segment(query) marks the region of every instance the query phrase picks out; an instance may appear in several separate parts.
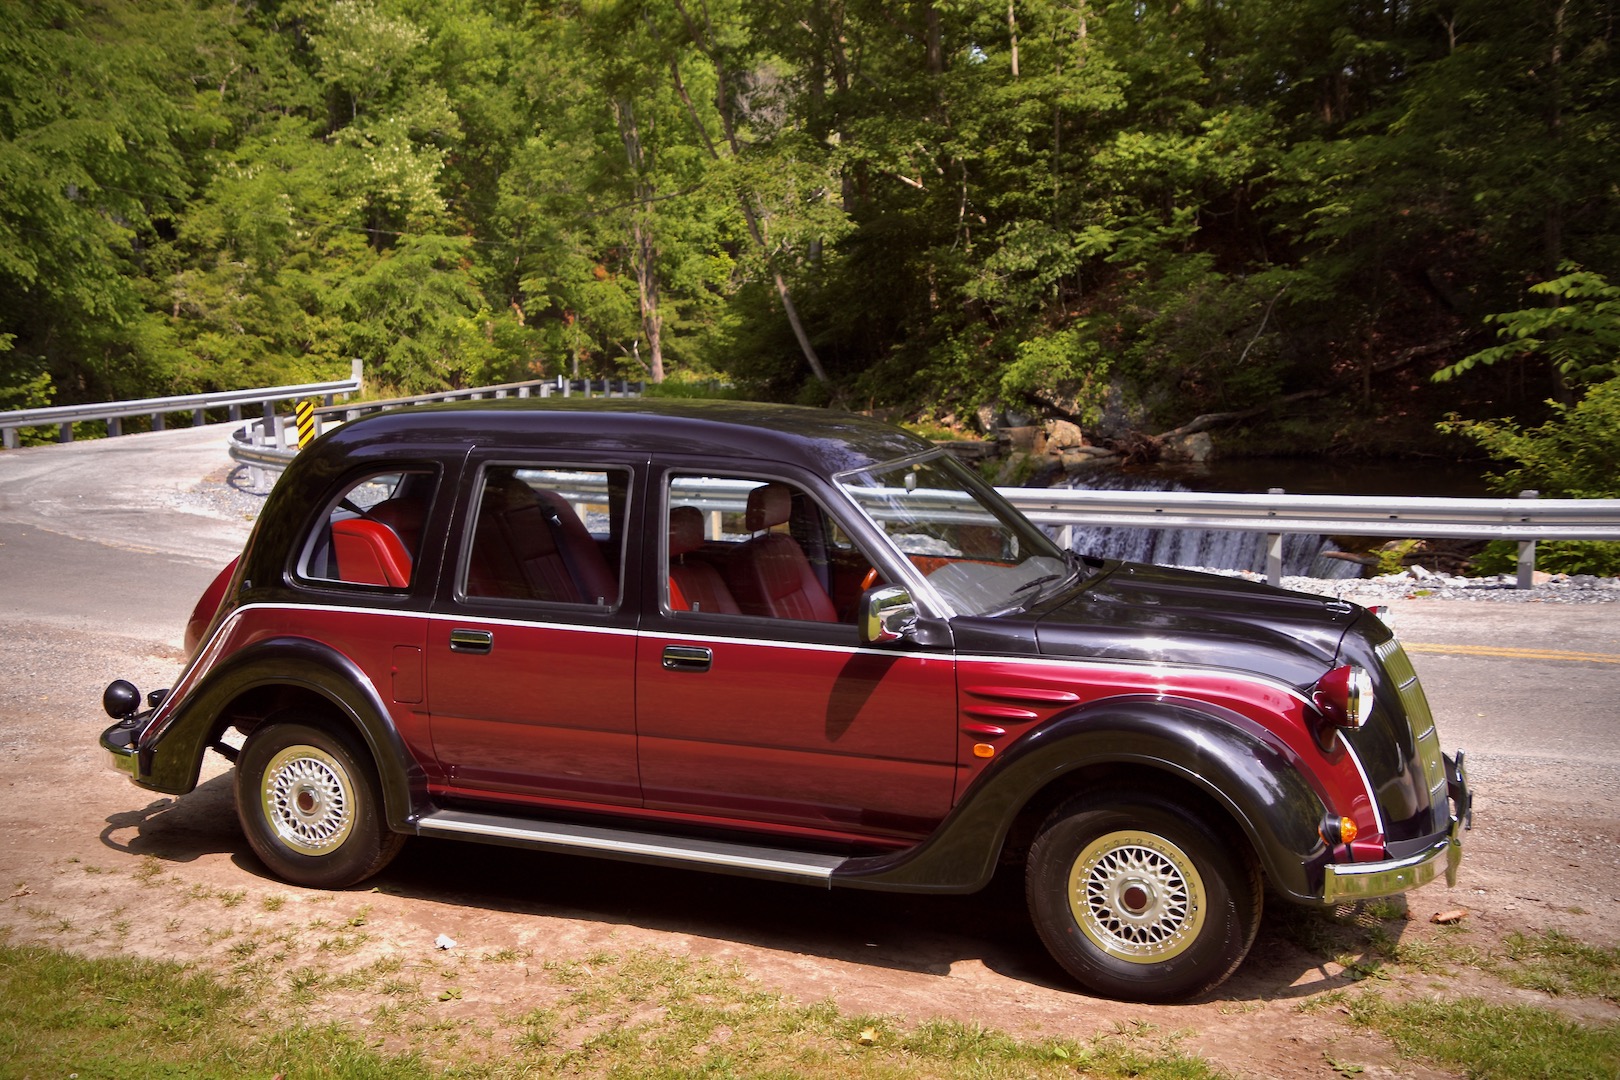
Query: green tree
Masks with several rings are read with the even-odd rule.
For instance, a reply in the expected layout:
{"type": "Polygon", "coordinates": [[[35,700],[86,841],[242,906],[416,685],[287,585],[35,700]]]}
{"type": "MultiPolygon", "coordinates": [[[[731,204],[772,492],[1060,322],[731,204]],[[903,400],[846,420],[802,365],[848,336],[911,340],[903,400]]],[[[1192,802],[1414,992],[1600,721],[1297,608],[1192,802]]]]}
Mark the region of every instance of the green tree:
{"type": "Polygon", "coordinates": [[[152,309],[151,271],[166,258],[165,241],[194,181],[191,160],[220,128],[216,116],[195,106],[194,62],[207,25],[205,16],[183,3],[134,4],[113,0],[90,9],[64,0],[0,3],[0,337],[10,344],[0,355],[0,391],[34,402],[47,391],[58,402],[134,396],[154,387],[173,387],[183,360],[168,323],[152,309]]]}

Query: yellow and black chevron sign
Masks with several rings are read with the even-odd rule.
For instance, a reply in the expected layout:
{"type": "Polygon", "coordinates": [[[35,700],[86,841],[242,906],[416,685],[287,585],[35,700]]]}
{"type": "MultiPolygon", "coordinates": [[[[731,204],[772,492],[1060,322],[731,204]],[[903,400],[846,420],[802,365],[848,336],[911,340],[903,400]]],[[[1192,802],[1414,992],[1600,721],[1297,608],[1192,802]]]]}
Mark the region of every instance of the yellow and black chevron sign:
{"type": "Polygon", "coordinates": [[[294,410],[298,435],[298,449],[302,449],[312,441],[315,435],[314,403],[307,399],[296,402],[294,410]]]}

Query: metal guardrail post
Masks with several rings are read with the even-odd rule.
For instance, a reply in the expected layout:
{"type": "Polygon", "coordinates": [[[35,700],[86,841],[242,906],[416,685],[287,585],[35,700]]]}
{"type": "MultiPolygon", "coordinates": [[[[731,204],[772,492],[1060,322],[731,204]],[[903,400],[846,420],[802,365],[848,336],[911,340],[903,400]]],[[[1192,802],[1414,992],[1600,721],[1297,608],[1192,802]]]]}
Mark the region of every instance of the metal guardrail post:
{"type": "MultiPolygon", "coordinates": [[[[1536,539],[1518,542],[1516,588],[1521,589],[1533,588],[1536,558],[1536,539]]],[[[1519,493],[1519,499],[1538,499],[1540,493],[1536,490],[1526,490],[1519,493]]]]}
{"type": "MultiPolygon", "coordinates": [[[[1281,583],[1283,564],[1283,535],[1278,532],[1269,532],[1266,538],[1266,576],[1268,583],[1277,586],[1281,583]]],[[[1268,495],[1284,495],[1284,488],[1269,488],[1268,495]]]]}

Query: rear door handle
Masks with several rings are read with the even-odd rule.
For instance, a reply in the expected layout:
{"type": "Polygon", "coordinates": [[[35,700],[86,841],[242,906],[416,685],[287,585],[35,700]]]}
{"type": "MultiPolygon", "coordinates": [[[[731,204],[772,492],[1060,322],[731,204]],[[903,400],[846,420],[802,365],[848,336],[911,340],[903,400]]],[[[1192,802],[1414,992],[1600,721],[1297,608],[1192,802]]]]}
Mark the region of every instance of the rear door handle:
{"type": "Polygon", "coordinates": [[[492,632],[468,629],[453,629],[450,634],[450,651],[473,654],[487,654],[492,651],[493,637],[492,632]]]}
{"type": "Polygon", "coordinates": [[[689,672],[708,672],[712,663],[712,650],[706,647],[670,645],[665,647],[662,653],[662,665],[666,670],[689,672]]]}

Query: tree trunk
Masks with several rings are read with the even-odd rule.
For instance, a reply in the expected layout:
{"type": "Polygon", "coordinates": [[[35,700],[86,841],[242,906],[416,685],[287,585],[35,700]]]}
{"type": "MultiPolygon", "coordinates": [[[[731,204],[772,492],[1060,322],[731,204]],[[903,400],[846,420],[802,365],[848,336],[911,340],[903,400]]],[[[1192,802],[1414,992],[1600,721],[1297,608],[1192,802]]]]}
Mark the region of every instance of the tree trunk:
{"type": "Polygon", "coordinates": [[[633,180],[633,191],[637,207],[633,212],[631,228],[631,259],[637,283],[642,332],[649,345],[649,380],[656,384],[665,380],[662,347],[662,315],[659,305],[660,290],[656,264],[657,250],[651,222],[653,191],[646,178],[645,156],[632,103],[628,97],[619,97],[611,103],[633,180]]]}
{"type": "Polygon", "coordinates": [[[1010,75],[1016,80],[1019,76],[1019,47],[1018,30],[1015,9],[1015,0],[1009,0],[1007,11],[1007,21],[1009,33],[1010,51],[1010,75]]]}
{"type": "MultiPolygon", "coordinates": [[[[750,237],[761,253],[770,271],[790,326],[813,377],[823,385],[831,388],[831,382],[804,328],[785,277],[771,251],[758,213],[749,194],[741,191],[738,196],[750,237]]],[[[724,138],[732,158],[738,158],[740,147],[733,116],[734,105],[727,68],[712,40],[711,29],[706,23],[701,27],[693,20],[683,0],[675,0],[675,7],[685,22],[693,45],[711,61],[716,75],[715,100],[724,138]]],[[[717,161],[721,160],[719,149],[709,135],[681,78],[676,59],[672,56],[670,61],[675,87],[712,158],[717,161]]]]}

